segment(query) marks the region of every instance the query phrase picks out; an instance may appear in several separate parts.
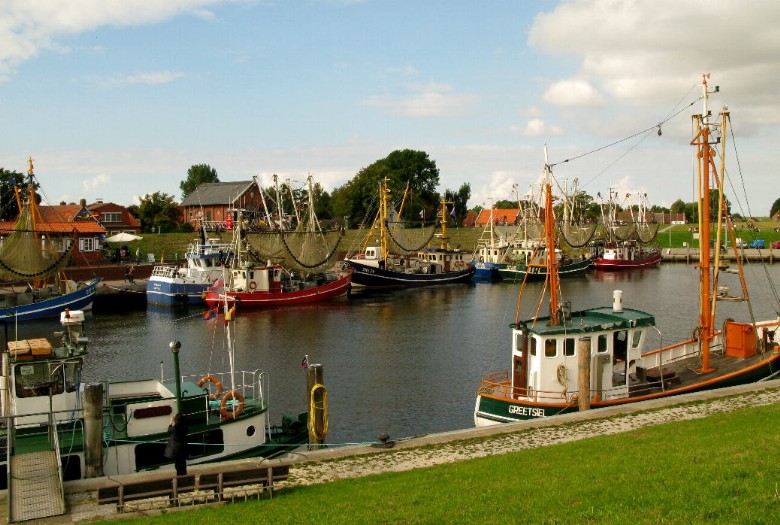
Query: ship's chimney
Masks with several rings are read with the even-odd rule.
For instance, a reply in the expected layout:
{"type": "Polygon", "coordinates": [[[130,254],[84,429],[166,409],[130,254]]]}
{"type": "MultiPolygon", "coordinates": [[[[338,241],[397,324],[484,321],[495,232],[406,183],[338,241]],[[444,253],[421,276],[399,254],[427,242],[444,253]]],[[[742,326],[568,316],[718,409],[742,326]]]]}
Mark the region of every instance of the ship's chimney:
{"type": "Polygon", "coordinates": [[[620,290],[614,290],[613,293],[613,313],[623,313],[622,295],[624,293],[620,290]]]}

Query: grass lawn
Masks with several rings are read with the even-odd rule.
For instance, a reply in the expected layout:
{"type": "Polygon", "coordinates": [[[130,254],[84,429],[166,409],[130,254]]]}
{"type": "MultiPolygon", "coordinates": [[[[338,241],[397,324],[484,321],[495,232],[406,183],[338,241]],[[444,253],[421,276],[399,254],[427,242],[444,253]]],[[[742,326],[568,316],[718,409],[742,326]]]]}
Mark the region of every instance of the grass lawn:
{"type": "Polygon", "coordinates": [[[184,511],[118,522],[143,524],[244,523],[302,524],[431,523],[536,523],[575,524],[590,523],[641,524],[780,523],[780,468],[778,464],[780,403],[693,420],[671,423],[619,434],[417,470],[279,490],[273,498],[184,511]]]}

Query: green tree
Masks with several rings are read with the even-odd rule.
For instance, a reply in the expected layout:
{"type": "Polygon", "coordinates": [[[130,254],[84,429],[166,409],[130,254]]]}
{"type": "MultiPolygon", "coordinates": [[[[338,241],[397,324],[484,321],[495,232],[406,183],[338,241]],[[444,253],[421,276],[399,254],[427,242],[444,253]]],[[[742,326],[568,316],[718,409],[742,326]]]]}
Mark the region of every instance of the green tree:
{"type": "Polygon", "coordinates": [[[166,233],[176,231],[181,220],[181,211],[174,200],[174,197],[169,194],[158,192],[152,194],[148,194],[141,198],[138,208],[138,217],[144,232],[158,231],[166,233]]]}
{"type": "Polygon", "coordinates": [[[672,203],[672,204],[670,208],[670,212],[676,214],[684,214],[686,209],[686,203],[681,199],[679,199],[672,203]]]}
{"type": "Polygon", "coordinates": [[[187,173],[187,179],[180,183],[180,188],[182,192],[182,198],[184,199],[202,183],[213,183],[220,182],[216,170],[206,164],[198,164],[190,167],[187,173]]]}
{"type": "Polygon", "coordinates": [[[415,215],[424,208],[426,217],[432,217],[439,204],[435,189],[439,182],[439,172],[435,162],[429,158],[427,153],[408,149],[393,151],[388,157],[381,159],[362,169],[346,184],[334,190],[331,196],[334,217],[349,217],[349,224],[368,224],[372,218],[367,216],[376,209],[379,183],[386,177],[389,181],[389,187],[394,199],[398,203],[408,182],[410,189],[410,194],[405,205],[405,209],[415,215]]]}
{"type": "Polygon", "coordinates": [[[770,212],[770,218],[774,216],[779,210],[780,212],[780,198],[776,199],[778,200],[775,200],[771,207],[770,212]]]}
{"type": "MultiPolygon", "coordinates": [[[[2,203],[2,207],[0,207],[0,220],[7,221],[11,221],[15,220],[19,213],[14,191],[14,186],[20,186],[20,189],[24,190],[25,175],[21,173],[0,168],[0,203],[2,203]]],[[[36,182],[36,188],[39,186],[36,182]]]]}
{"type": "Polygon", "coordinates": [[[518,204],[516,201],[506,200],[500,200],[495,202],[494,208],[499,209],[518,209],[518,204]]]}
{"type": "Polygon", "coordinates": [[[454,220],[456,224],[460,224],[468,210],[467,205],[471,195],[470,183],[464,183],[457,191],[449,190],[445,190],[445,200],[452,202],[455,210],[454,220]]]}

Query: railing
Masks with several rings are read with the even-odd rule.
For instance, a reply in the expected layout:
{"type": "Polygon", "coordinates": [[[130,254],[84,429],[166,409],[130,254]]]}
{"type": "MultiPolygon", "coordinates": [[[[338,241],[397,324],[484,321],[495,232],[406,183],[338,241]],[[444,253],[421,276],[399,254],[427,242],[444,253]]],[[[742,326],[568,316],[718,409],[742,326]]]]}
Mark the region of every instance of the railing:
{"type": "MultiPolygon", "coordinates": [[[[217,378],[223,387],[223,395],[232,389],[238,391],[246,398],[252,398],[258,401],[262,410],[267,407],[268,377],[267,373],[259,369],[252,371],[236,371],[233,375],[234,385],[231,385],[231,376],[230,372],[219,372],[205,374],[217,378]]],[[[182,380],[196,383],[204,377],[203,375],[189,375],[182,376],[182,380]]]]}
{"type": "Polygon", "coordinates": [[[151,275],[155,277],[174,278],[177,276],[179,268],[177,265],[155,265],[151,274],[151,275]]]}

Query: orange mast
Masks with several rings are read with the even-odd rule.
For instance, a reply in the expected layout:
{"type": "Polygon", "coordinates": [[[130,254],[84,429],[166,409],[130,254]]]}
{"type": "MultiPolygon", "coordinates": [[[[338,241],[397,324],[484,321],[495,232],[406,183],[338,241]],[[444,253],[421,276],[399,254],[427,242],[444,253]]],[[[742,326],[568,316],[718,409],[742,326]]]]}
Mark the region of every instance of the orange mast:
{"type": "Polygon", "coordinates": [[[713,313],[710,308],[711,298],[711,285],[710,272],[711,268],[710,245],[710,197],[711,177],[718,174],[711,174],[712,158],[715,154],[715,150],[710,147],[710,118],[707,102],[709,93],[707,83],[708,73],[703,78],[703,114],[693,116],[698,132],[690,144],[697,147],[697,175],[699,226],[699,323],[698,328],[700,349],[702,357],[702,366],[696,372],[705,373],[715,370],[709,364],[709,350],[714,333],[713,322],[713,313]]]}

